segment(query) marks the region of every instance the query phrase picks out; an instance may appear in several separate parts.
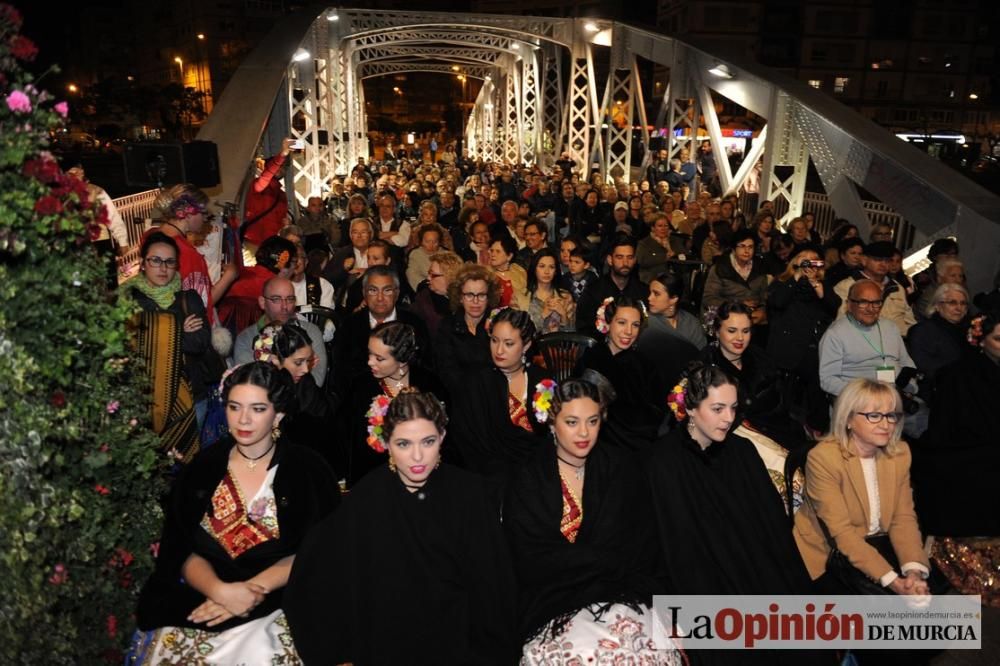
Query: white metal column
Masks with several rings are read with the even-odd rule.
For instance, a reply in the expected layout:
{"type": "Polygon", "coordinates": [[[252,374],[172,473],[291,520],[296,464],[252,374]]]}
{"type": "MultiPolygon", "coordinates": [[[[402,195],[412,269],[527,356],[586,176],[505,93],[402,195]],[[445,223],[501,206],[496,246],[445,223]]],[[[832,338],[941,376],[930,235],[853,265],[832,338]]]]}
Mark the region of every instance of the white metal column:
{"type": "Polygon", "coordinates": [[[764,157],[764,166],[761,176],[761,196],[772,201],[781,196],[788,204],[787,212],[777,221],[783,229],[792,219],[801,215],[808,164],[808,152],[798,133],[795,120],[796,102],[782,91],[776,91],[771,100],[771,105],[768,116],[768,131],[764,157]],[[777,166],[792,167],[792,174],[784,178],[778,176],[775,172],[777,166]]]}

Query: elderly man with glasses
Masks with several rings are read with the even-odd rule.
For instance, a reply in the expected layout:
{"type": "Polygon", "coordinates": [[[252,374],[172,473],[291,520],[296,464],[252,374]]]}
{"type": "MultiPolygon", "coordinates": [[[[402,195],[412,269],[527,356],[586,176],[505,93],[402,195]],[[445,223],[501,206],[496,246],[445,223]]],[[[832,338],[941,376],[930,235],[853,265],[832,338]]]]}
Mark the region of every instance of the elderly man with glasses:
{"type": "Polygon", "coordinates": [[[836,297],[840,299],[839,314],[844,315],[849,309],[848,292],[857,281],[864,279],[871,280],[882,288],[882,302],[881,319],[893,322],[902,336],[906,336],[909,330],[916,322],[914,313],[907,300],[905,288],[889,276],[890,265],[893,256],[894,246],[888,241],[871,242],[864,247],[862,267],[851,272],[849,276],[835,285],[833,291],[836,297]]]}
{"type": "Polygon", "coordinates": [[[882,316],[883,306],[882,286],[869,279],[862,279],[853,283],[847,295],[847,312],[830,326],[821,338],[819,346],[819,372],[821,389],[836,397],[852,379],[862,377],[895,384],[904,396],[904,406],[908,415],[905,429],[909,436],[918,436],[926,427],[927,408],[915,395],[918,389],[916,366],[908,352],[898,328],[894,322],[882,316]]]}
{"type": "Polygon", "coordinates": [[[373,328],[384,322],[397,321],[411,325],[416,333],[418,349],[429,350],[428,335],[423,320],[417,315],[398,304],[401,286],[399,275],[390,265],[376,265],[368,268],[361,279],[364,306],[348,316],[338,328],[333,351],[333,391],[339,395],[350,383],[356,373],[367,371],[366,363],[368,356],[368,339],[373,328]]]}

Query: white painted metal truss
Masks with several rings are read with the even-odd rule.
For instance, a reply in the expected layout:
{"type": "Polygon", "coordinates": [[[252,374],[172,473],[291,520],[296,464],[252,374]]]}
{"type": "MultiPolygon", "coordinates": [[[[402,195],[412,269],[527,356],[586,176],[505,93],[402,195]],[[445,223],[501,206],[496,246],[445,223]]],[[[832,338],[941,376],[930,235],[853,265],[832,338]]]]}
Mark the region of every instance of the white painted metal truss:
{"type": "Polygon", "coordinates": [[[362,81],[372,77],[419,71],[461,74],[484,80],[466,125],[465,146],[471,157],[549,166],[561,152],[568,152],[586,178],[595,167],[607,179],[620,175],[630,180],[650,163],[649,130],[642,90],[653,87],[641,78],[656,65],[670,70],[652,127],[667,134],[669,156],[694,159],[699,130],[711,140],[722,191],[738,193],[762,159],[761,195],[781,201],[782,225],[802,213],[806,173],[811,159],[838,214],[867,231],[869,218],[856,189],[861,185],[916,226],[915,247],[943,235],[960,235],[972,287],[989,287],[1000,257],[1000,200],[819,91],[756,64],[716,55],[689,43],[622,24],[602,20],[332,8],[315,17],[293,16],[281,24],[235,75],[198,137],[218,142],[223,172],[222,200],[241,202],[251,177],[246,165],[255,151],[274,152],[284,136],[304,139],[306,150],[295,154],[288,184],[300,204],[312,193],[328,191],[329,180],[368,156],[367,125],[362,81]],[[730,171],[715,105],[726,98],[766,120],[736,174],[730,171]],[[642,161],[631,155],[636,144],[645,150],[642,161]],[[309,55],[295,62],[291,55],[306,50],[309,55]]]}

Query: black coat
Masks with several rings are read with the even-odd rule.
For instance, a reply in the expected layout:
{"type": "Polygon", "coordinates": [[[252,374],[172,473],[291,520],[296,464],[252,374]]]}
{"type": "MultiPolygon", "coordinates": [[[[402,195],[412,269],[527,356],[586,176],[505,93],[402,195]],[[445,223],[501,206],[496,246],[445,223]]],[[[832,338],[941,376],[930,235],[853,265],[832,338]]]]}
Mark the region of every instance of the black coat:
{"type": "Polygon", "coordinates": [[[278,466],[273,485],[281,538],[258,545],[233,560],[200,525],[202,518],[211,508],[213,494],[226,473],[233,440],[223,440],[200,453],[175,480],[167,507],[164,528],[154,572],[140,594],[137,611],[137,624],[143,631],[167,626],[190,627],[213,631],[222,631],[269,614],[281,606],[283,589],[274,590],[246,617],[236,617],[212,628],[191,622],[186,618],[206,597],[186,584],[181,577],[181,568],[191,554],[197,554],[209,561],[220,580],[227,582],[245,581],[284,558],[297,553],[300,544],[310,529],[338,506],[340,499],[339,488],[331,470],[315,452],[282,439],[278,441],[269,467],[278,466]]]}
{"type": "Polygon", "coordinates": [[[433,356],[437,372],[451,393],[455,394],[461,391],[462,382],[468,374],[493,366],[489,345],[489,337],[485,329],[486,316],[479,322],[474,335],[468,331],[463,312],[459,311],[442,319],[434,339],[433,356]]]}
{"type": "Polygon", "coordinates": [[[826,329],[838,313],[828,301],[822,300],[804,277],[798,280],[774,281],[768,286],[767,306],[770,329],[766,353],[778,368],[792,370],[799,368],[806,356],[818,356],[818,343],[826,329]]]}
{"type": "Polygon", "coordinates": [[[372,471],[347,497],[339,511],[317,526],[296,557],[285,598],[284,608],[298,652],[307,666],[353,663],[359,666],[412,666],[507,665],[517,648],[514,639],[514,580],[496,512],[489,506],[480,478],[445,464],[432,473],[421,490],[411,493],[385,465],[372,471]]]}
{"type": "Polygon", "coordinates": [[[922,529],[927,534],[959,537],[974,536],[1000,536],[1000,513],[996,509],[996,471],[1000,466],[1000,408],[1000,367],[979,350],[940,370],[931,406],[928,431],[913,446],[912,476],[917,510],[922,529]]]}
{"type": "Polygon", "coordinates": [[[338,454],[341,448],[340,433],[334,433],[333,428],[336,409],[335,398],[316,385],[315,380],[311,373],[306,373],[295,385],[295,402],[280,424],[281,431],[292,441],[312,449],[322,457],[336,474],[336,479],[344,476],[343,464],[338,454]]]}
{"type": "Polygon", "coordinates": [[[909,329],[906,340],[906,346],[919,372],[923,373],[928,380],[932,380],[939,370],[958,361],[970,348],[966,338],[968,322],[964,321],[958,324],[951,324],[936,313],[931,318],[919,322],[909,329]]]}

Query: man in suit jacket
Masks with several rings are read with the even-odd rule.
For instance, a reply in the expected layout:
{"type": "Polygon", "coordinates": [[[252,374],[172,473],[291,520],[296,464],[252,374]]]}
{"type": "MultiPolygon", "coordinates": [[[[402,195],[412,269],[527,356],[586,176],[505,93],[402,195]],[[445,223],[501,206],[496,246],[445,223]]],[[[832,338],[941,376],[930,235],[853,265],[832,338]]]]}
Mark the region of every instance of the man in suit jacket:
{"type": "Polygon", "coordinates": [[[424,358],[429,358],[429,337],[423,320],[416,314],[397,306],[400,290],[400,279],[398,274],[390,265],[371,266],[361,279],[364,307],[349,315],[339,327],[334,341],[333,360],[333,391],[339,394],[348,386],[355,374],[366,370],[370,332],[376,325],[389,321],[398,321],[414,326],[418,347],[424,358]]]}

